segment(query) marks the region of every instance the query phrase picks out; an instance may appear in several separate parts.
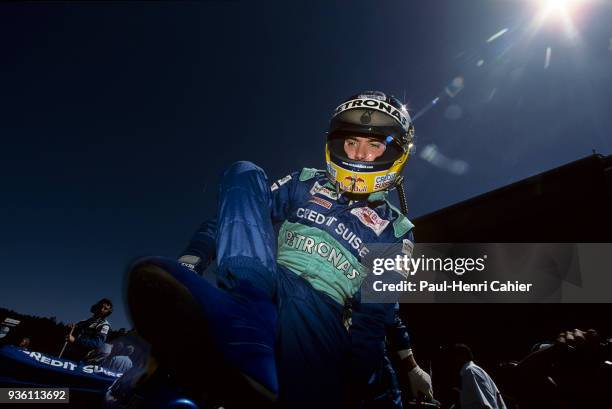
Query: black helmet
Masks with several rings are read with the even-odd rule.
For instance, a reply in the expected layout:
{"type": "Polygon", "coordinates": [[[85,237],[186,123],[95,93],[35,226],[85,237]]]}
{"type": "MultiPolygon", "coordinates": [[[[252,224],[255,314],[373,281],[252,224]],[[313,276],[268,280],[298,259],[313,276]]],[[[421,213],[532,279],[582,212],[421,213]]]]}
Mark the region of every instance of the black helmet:
{"type": "Polygon", "coordinates": [[[327,170],[329,178],[343,190],[355,193],[370,193],[388,189],[394,185],[402,170],[414,144],[414,128],[409,114],[404,104],[396,98],[379,91],[368,91],[351,96],[335,109],[330,124],[327,136],[326,153],[327,170]],[[370,162],[355,160],[348,157],[344,150],[344,141],[347,136],[364,136],[378,139],[387,146],[380,158],[370,162]]]}

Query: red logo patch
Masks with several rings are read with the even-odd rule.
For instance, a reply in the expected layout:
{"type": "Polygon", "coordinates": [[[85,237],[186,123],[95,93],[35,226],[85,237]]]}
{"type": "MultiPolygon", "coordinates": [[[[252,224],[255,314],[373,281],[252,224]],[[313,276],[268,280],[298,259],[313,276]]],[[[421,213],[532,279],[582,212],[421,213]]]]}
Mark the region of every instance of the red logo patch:
{"type": "Polygon", "coordinates": [[[360,177],[354,177],[348,176],[344,178],[345,186],[347,186],[353,192],[366,192],[367,188],[367,185],[364,179],[360,177]]]}
{"type": "Polygon", "coordinates": [[[326,208],[326,209],[330,209],[332,207],[332,203],[324,199],[314,196],[308,201],[316,204],[326,208]]]}
{"type": "Polygon", "coordinates": [[[372,209],[367,207],[363,207],[361,208],[355,208],[351,210],[351,214],[355,215],[362,223],[371,229],[379,236],[389,223],[389,221],[382,218],[372,209]]]}

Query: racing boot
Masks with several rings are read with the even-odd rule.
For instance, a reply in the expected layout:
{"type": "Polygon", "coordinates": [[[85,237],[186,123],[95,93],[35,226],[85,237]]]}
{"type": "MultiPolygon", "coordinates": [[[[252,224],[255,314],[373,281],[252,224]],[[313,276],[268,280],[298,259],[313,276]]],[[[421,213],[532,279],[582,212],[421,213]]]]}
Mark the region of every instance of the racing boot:
{"type": "Polygon", "coordinates": [[[110,409],[183,409],[199,409],[198,405],[186,395],[178,386],[174,384],[169,374],[157,366],[155,358],[149,358],[145,367],[137,368],[133,367],[116,380],[106,391],[104,399],[104,409],[110,409]]]}
{"type": "Polygon", "coordinates": [[[200,391],[205,387],[225,394],[236,395],[236,384],[245,383],[254,389],[268,401],[275,401],[278,394],[278,384],[274,354],[274,344],[277,314],[275,306],[267,295],[247,281],[240,280],[237,285],[228,291],[215,287],[191,270],[170,258],[150,257],[137,260],[130,269],[127,279],[127,301],[132,320],[139,333],[152,345],[152,354],[175,373],[178,384],[191,386],[193,390],[200,391]]]}

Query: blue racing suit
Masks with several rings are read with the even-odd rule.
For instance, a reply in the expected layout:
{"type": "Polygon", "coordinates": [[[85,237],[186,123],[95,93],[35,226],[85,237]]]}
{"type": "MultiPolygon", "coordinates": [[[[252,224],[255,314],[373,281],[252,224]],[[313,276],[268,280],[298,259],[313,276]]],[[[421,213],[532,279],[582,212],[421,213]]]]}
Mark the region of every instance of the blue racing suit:
{"type": "MultiPolygon", "coordinates": [[[[359,406],[364,408],[399,409],[403,407],[401,392],[396,370],[393,365],[390,354],[407,354],[411,347],[410,335],[407,328],[399,315],[399,304],[394,304],[394,322],[386,327],[386,340],[381,343],[382,357],[378,367],[370,376],[367,382],[361,402],[359,406]]],[[[353,325],[359,325],[359,321],[353,321],[353,325]]]]}
{"type": "MultiPolygon", "coordinates": [[[[278,308],[278,323],[276,340],[277,368],[280,385],[279,403],[288,407],[342,407],[348,374],[351,343],[343,322],[344,308],[354,297],[368,271],[364,261],[373,243],[401,244],[413,240],[411,222],[387,201],[387,192],[374,193],[361,200],[352,200],[344,195],[338,196],[323,171],[307,168],[289,175],[269,185],[265,173],[250,162],[237,162],[226,171],[221,182],[217,219],[205,221],[193,237],[180,259],[182,263],[197,271],[202,271],[211,259],[216,258],[219,280],[227,287],[240,280],[247,280],[274,300],[278,308]]],[[[362,345],[367,350],[377,349],[385,335],[385,327],[393,318],[393,305],[357,303],[352,309],[367,318],[359,321],[360,332],[368,334],[362,345]]]]}

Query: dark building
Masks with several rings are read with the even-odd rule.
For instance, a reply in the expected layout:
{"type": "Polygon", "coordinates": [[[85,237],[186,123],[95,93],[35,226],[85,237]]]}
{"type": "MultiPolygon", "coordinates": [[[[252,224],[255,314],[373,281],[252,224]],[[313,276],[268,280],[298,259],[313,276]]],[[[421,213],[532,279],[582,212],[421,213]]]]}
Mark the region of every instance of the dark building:
{"type": "MultiPolygon", "coordinates": [[[[612,157],[595,154],[571,163],[439,210],[414,220],[416,243],[505,243],[512,242],[531,243],[612,243],[612,157]]],[[[565,304],[561,303],[503,304],[436,304],[403,304],[401,313],[413,336],[418,358],[423,357],[425,362],[435,360],[441,346],[456,342],[463,342],[472,346],[481,361],[492,367],[502,360],[517,359],[525,355],[535,342],[555,338],[560,330],[576,328],[596,328],[606,336],[612,335],[611,304],[565,304]]],[[[600,274],[612,274],[611,268],[600,274]]]]}
{"type": "Polygon", "coordinates": [[[418,243],[468,242],[612,242],[612,155],[605,156],[595,154],[582,159],[428,214],[415,220],[415,233],[418,243]]]}

